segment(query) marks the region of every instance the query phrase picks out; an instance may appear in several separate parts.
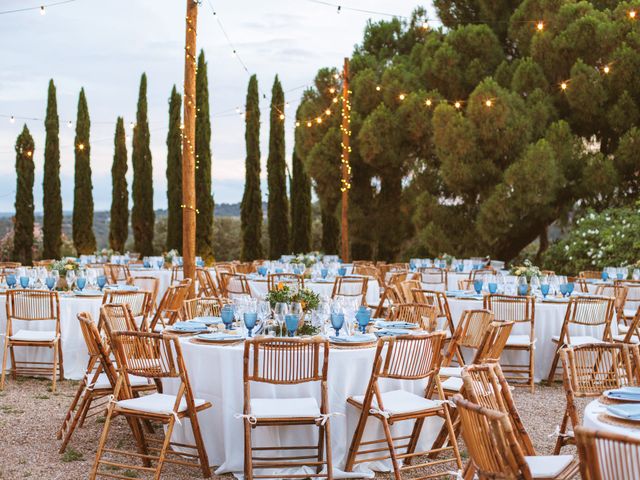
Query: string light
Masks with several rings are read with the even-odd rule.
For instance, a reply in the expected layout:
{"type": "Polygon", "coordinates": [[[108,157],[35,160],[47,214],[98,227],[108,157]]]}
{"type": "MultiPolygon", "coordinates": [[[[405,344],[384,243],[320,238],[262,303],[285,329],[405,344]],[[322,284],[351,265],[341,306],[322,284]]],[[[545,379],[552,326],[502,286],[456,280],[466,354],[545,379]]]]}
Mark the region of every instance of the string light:
{"type": "Polygon", "coordinates": [[[15,117],[12,115],[10,118],[10,123],[13,123],[11,124],[15,123],[15,117]]]}
{"type": "Polygon", "coordinates": [[[334,79],[338,80],[340,77],[341,76],[337,73],[336,73],[333,75],[334,79]]]}
{"type": "Polygon", "coordinates": [[[43,17],[46,13],[45,6],[43,5],[41,6],[40,7],[40,13],[43,17]]]}
{"type": "Polygon", "coordinates": [[[298,121],[296,121],[295,124],[296,127],[299,127],[300,126],[300,122],[298,121]]]}
{"type": "Polygon", "coordinates": [[[8,10],[0,11],[0,15],[16,13],[35,10],[39,10],[41,15],[45,15],[46,11],[45,10],[46,7],[50,7],[62,5],[70,3],[77,1],[78,0],[63,0],[61,1],[44,4],[39,5],[41,6],[35,6],[15,9],[13,10],[8,10]]]}
{"type": "Polygon", "coordinates": [[[399,98],[400,101],[402,101],[406,98],[405,94],[401,93],[398,98],[399,98]]]}
{"type": "Polygon", "coordinates": [[[68,121],[67,126],[69,127],[67,128],[72,128],[72,121],[68,121]]]}
{"type": "Polygon", "coordinates": [[[184,123],[181,123],[180,126],[180,130],[184,130],[185,128],[185,127],[184,123]]]}
{"type": "Polygon", "coordinates": [[[628,15],[630,19],[635,19],[636,17],[636,11],[634,10],[630,10],[628,14],[628,15]]]}
{"type": "Polygon", "coordinates": [[[605,67],[604,65],[603,72],[606,74],[610,73],[610,67],[611,66],[607,65],[605,67]]]}
{"type": "Polygon", "coordinates": [[[424,30],[428,30],[429,29],[429,25],[427,21],[428,20],[424,20],[422,24],[422,27],[424,30]]]}
{"type": "Polygon", "coordinates": [[[316,120],[317,123],[320,124],[322,123],[322,119],[321,117],[317,117],[316,120]]]}
{"type": "Polygon", "coordinates": [[[333,94],[335,93],[336,89],[333,87],[332,86],[329,90],[330,93],[333,94]]]}
{"type": "Polygon", "coordinates": [[[376,87],[376,91],[380,91],[381,89],[381,88],[378,84],[376,87]]]}
{"type": "Polygon", "coordinates": [[[492,105],[492,101],[491,99],[487,99],[485,102],[485,104],[487,107],[491,107],[492,105]]]}
{"type": "Polygon", "coordinates": [[[539,31],[543,31],[544,29],[544,22],[542,21],[538,21],[536,25],[536,29],[539,31]]]}
{"type": "Polygon", "coordinates": [[[426,106],[429,107],[432,105],[432,101],[431,99],[427,99],[425,102],[426,106]]]}
{"type": "Polygon", "coordinates": [[[328,117],[331,113],[331,110],[330,109],[326,109],[325,112],[325,113],[328,117]]]}
{"type": "Polygon", "coordinates": [[[80,143],[78,146],[78,149],[82,151],[83,149],[84,151],[84,144],[80,143]]]}
{"type": "Polygon", "coordinates": [[[338,103],[338,98],[336,97],[335,96],[332,100],[333,103],[338,103]]]}
{"type": "Polygon", "coordinates": [[[461,103],[460,101],[456,101],[454,104],[454,106],[456,109],[460,109],[461,107],[461,103]]]}
{"type": "Polygon", "coordinates": [[[285,119],[285,115],[281,113],[279,116],[280,121],[281,120],[284,120],[285,119]]]}
{"type": "Polygon", "coordinates": [[[567,89],[568,86],[567,82],[562,82],[560,85],[560,87],[563,91],[567,89]]]}
{"type": "Polygon", "coordinates": [[[130,125],[129,125],[131,129],[134,129],[134,125],[135,126],[134,122],[130,122],[130,125]]]}
{"type": "Polygon", "coordinates": [[[312,126],[312,122],[308,121],[307,123],[307,127],[311,127],[312,126]]]}
{"type": "Polygon", "coordinates": [[[28,157],[31,157],[33,153],[32,151],[27,151],[26,153],[28,157]]]}
{"type": "MultiPolygon", "coordinates": [[[[347,156],[345,156],[345,150],[347,154],[352,151],[351,147],[346,145],[342,139],[341,141],[341,163],[343,167],[343,171],[341,177],[341,184],[340,191],[343,193],[351,189],[351,167],[347,156]]],[[[344,86],[345,94],[343,97],[343,103],[341,111],[342,122],[340,126],[341,133],[343,134],[343,139],[346,135],[347,138],[351,136],[351,130],[350,126],[351,120],[351,105],[349,97],[352,92],[345,87],[344,86]]]]}

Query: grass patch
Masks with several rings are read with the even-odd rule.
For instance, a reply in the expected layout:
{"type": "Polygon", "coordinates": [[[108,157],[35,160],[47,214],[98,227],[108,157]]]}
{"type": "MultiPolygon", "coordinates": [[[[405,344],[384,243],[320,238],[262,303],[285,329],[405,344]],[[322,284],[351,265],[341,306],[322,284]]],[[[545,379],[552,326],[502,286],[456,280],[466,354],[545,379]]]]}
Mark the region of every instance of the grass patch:
{"type": "Polygon", "coordinates": [[[96,423],[99,424],[104,424],[106,421],[106,417],[104,416],[98,416],[96,419],[96,423]]]}
{"type": "Polygon", "coordinates": [[[8,405],[2,405],[4,406],[0,406],[0,412],[7,414],[20,414],[24,413],[24,411],[8,405]]]}
{"type": "Polygon", "coordinates": [[[123,472],[122,471],[122,475],[125,477],[132,478],[139,478],[139,475],[137,471],[128,469],[123,472]]]}
{"type": "Polygon", "coordinates": [[[50,396],[45,394],[37,394],[36,396],[35,394],[35,399],[43,400],[47,400],[50,399],[50,396]]]}
{"type": "Polygon", "coordinates": [[[70,462],[83,460],[83,455],[72,447],[69,446],[63,455],[62,454],[61,460],[64,462],[70,462]]]}

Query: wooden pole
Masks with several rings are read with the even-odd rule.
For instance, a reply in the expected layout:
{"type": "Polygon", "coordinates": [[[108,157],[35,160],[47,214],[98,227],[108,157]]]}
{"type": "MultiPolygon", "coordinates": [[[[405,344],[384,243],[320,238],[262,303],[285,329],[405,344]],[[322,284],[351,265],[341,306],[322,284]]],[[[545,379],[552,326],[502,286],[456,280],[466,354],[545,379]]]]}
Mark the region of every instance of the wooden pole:
{"type": "Polygon", "coordinates": [[[198,3],[193,0],[187,0],[186,17],[185,63],[184,78],[184,127],[183,131],[182,184],[183,232],[183,260],[184,278],[195,279],[196,217],[195,174],[195,144],[196,92],[196,38],[198,3]]]}
{"type": "Polygon", "coordinates": [[[350,145],[350,133],[351,135],[350,122],[349,81],[349,59],[345,57],[343,66],[342,119],[342,123],[341,127],[342,137],[341,145],[342,149],[341,160],[341,191],[342,195],[341,210],[341,257],[344,263],[349,262],[349,244],[348,221],[348,196],[351,185],[350,181],[351,169],[349,161],[350,145]]]}

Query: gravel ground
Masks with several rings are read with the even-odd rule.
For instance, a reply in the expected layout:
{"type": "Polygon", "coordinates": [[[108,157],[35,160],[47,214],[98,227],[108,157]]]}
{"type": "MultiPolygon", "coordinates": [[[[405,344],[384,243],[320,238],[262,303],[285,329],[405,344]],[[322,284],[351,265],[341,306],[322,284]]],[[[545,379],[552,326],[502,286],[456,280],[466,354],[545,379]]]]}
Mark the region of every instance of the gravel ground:
{"type": "MultiPolygon", "coordinates": [[[[56,432],[77,387],[77,382],[68,381],[60,382],[57,393],[51,393],[49,380],[19,378],[16,382],[9,378],[4,390],[0,395],[0,480],[28,478],[76,480],[86,478],[95,456],[95,450],[103,425],[100,417],[89,418],[83,428],[76,430],[66,454],[58,455],[59,442],[56,438],[56,432]]],[[[524,388],[515,388],[514,395],[519,412],[539,454],[551,454],[556,439],[547,437],[560,421],[565,405],[565,398],[561,385],[537,386],[534,395],[524,388]]],[[[175,480],[201,478],[198,470],[168,464],[163,471],[163,478],[175,480]]],[[[117,419],[110,433],[111,443],[117,442],[121,448],[130,442],[130,432],[123,419],[117,419]]],[[[121,469],[118,473],[138,478],[133,471],[126,472],[121,469]]],[[[389,475],[378,474],[376,479],[388,479],[389,475]]],[[[229,474],[212,478],[233,478],[229,474]]],[[[568,447],[563,453],[572,453],[568,447]]]]}

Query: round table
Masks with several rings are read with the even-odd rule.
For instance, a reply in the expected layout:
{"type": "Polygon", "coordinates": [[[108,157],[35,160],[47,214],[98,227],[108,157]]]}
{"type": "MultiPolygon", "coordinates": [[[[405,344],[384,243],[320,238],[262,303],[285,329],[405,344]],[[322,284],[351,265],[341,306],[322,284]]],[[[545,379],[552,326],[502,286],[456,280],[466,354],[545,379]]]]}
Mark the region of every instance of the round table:
{"type": "Polygon", "coordinates": [[[599,418],[601,414],[606,413],[606,405],[601,403],[596,399],[588,404],[585,409],[583,419],[583,426],[591,429],[626,435],[640,439],[640,422],[637,428],[611,424],[599,418]]]}
{"type": "MultiPolygon", "coordinates": [[[[195,397],[210,401],[213,407],[202,412],[198,417],[210,464],[218,466],[216,474],[232,472],[240,476],[243,471],[243,422],[233,416],[243,411],[243,345],[219,346],[192,343],[189,338],[181,338],[183,356],[195,397]]],[[[342,478],[373,476],[372,471],[390,471],[391,463],[379,462],[357,465],[355,474],[343,472],[350,444],[359,416],[360,411],[346,403],[348,396],[364,394],[369,381],[376,347],[360,349],[331,348],[328,373],[329,412],[343,414],[331,417],[332,451],[335,477],[342,478]]],[[[317,438],[317,428],[295,426],[293,427],[261,428],[254,430],[253,441],[255,446],[268,440],[272,445],[313,445],[317,438]]],[[[318,401],[319,386],[315,384],[277,386],[253,383],[251,387],[252,398],[290,398],[315,396],[318,401]]],[[[400,381],[387,379],[383,386],[385,390],[404,389],[423,396],[426,384],[422,381],[400,381]]],[[[428,446],[433,442],[443,423],[440,419],[429,419],[425,422],[420,443],[428,446]]],[[[383,433],[377,420],[371,419],[366,428],[364,441],[382,438],[383,433]]],[[[190,429],[176,424],[172,438],[175,442],[188,443],[193,441],[190,429]]],[[[409,435],[414,422],[400,422],[392,426],[393,435],[409,435]]],[[[176,393],[176,382],[164,380],[165,393],[176,393]]]]}
{"type": "MultiPolygon", "coordinates": [[[[89,312],[97,324],[102,298],[102,293],[98,296],[77,296],[60,294],[60,326],[63,357],[64,377],[68,379],[78,380],[84,376],[87,367],[88,353],[84,339],[76,316],[81,312],[89,312]]],[[[52,350],[45,348],[19,347],[14,350],[18,360],[27,360],[51,362],[53,357],[52,350]]],[[[43,330],[54,330],[54,321],[43,321],[33,322],[29,325],[25,325],[26,321],[13,321],[13,332],[16,333],[20,329],[43,330]]],[[[4,342],[7,324],[6,307],[6,295],[0,295],[0,347],[4,352],[4,342]]],[[[11,365],[10,356],[7,361],[7,368],[11,365]]]]}
{"type": "Polygon", "coordinates": [[[171,284],[171,280],[172,272],[170,269],[163,269],[159,270],[157,269],[135,268],[130,268],[130,273],[132,277],[146,277],[144,276],[153,277],[159,280],[158,287],[157,302],[159,302],[165,292],[171,284]]]}

